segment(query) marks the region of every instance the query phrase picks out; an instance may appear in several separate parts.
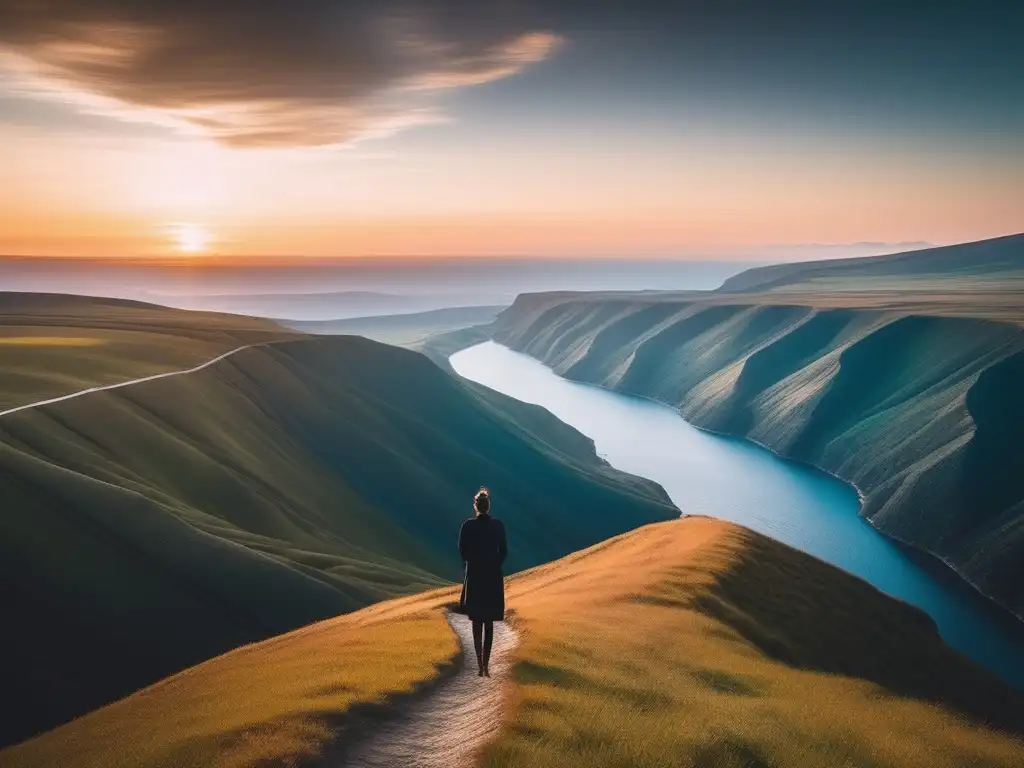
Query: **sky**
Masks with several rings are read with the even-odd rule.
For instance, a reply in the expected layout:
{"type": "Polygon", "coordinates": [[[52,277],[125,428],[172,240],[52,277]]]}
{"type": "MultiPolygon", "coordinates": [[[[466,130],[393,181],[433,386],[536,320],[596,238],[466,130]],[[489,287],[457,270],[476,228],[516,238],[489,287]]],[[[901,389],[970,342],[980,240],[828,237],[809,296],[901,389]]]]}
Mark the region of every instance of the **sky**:
{"type": "Polygon", "coordinates": [[[468,256],[744,258],[869,242],[891,250],[903,243],[952,243],[1024,231],[1024,5],[1014,2],[830,2],[526,0],[252,0],[246,3],[213,3],[200,0],[0,0],[0,254],[124,256],[468,256]]]}

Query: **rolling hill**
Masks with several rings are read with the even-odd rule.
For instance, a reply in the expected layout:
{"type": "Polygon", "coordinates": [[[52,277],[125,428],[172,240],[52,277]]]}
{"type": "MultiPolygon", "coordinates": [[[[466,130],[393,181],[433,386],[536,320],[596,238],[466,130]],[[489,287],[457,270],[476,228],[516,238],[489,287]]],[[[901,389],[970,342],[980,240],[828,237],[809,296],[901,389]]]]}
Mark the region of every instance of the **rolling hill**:
{"type": "Polygon", "coordinates": [[[66,295],[0,292],[0,411],[98,385],[105,385],[194,366],[243,345],[296,337],[294,333],[270,321],[245,317],[181,311],[139,302],[66,295]]]}
{"type": "Polygon", "coordinates": [[[1024,291],[1024,233],[987,240],[911,251],[899,254],[775,265],[751,269],[725,280],[720,292],[827,292],[847,290],[889,290],[943,293],[1024,291]]]}
{"type": "Polygon", "coordinates": [[[997,265],[1020,265],[1023,240],[1018,237],[933,251],[939,260],[928,263],[928,251],[862,260],[869,263],[834,267],[852,273],[842,278],[843,291],[800,293],[792,285],[818,285],[806,276],[823,274],[833,266],[788,265],[737,277],[725,291],[706,294],[540,294],[523,296],[494,323],[494,339],[541,360],[569,378],[659,400],[674,407],[697,426],[754,440],[783,455],[813,464],[857,485],[864,497],[862,514],[884,533],[941,557],[980,590],[1024,617],[1024,455],[1019,438],[1024,430],[1019,392],[1024,391],[1024,304],[1011,283],[1003,292],[983,295],[976,290],[935,294],[936,275],[989,274],[989,282],[1003,279],[997,265]],[[875,291],[853,274],[854,269],[897,275],[910,263],[914,280],[930,263],[932,287],[924,291],[875,291]],[[736,293],[747,286],[772,286],[769,292],[736,293]]]}
{"type": "MultiPolygon", "coordinates": [[[[960,768],[967,765],[1011,768],[1018,765],[1024,725],[1024,697],[943,644],[927,616],[829,565],[745,529],[718,521],[693,518],[647,526],[509,579],[506,593],[519,635],[507,712],[496,738],[479,757],[481,766],[693,766],[898,768],[960,768]]],[[[111,765],[132,768],[334,764],[324,760],[387,712],[387,704],[449,673],[460,651],[441,613],[457,592],[444,589],[385,602],[220,656],[0,754],[5,768],[88,768],[111,765]]]]}
{"type": "MultiPolygon", "coordinates": [[[[6,627],[0,647],[3,680],[0,743],[10,743],[58,724],[216,654],[390,597],[452,582],[461,574],[453,542],[476,487],[488,484],[514,544],[508,563],[513,571],[550,560],[647,522],[678,515],[658,486],[612,470],[595,456],[591,442],[541,410],[465,386],[419,354],[356,337],[302,338],[283,333],[274,343],[251,347],[195,373],[95,393],[0,417],[0,584],[6,627]]],[[[47,372],[63,347],[38,347],[33,370],[47,372]]],[[[160,309],[166,320],[205,322],[208,317],[160,309]]],[[[80,376],[93,382],[111,376],[111,369],[98,365],[80,376]]],[[[47,335],[68,336],[55,315],[47,335]]],[[[145,362],[142,371],[178,360],[145,362]]],[[[261,324],[253,338],[267,340],[261,324]]],[[[132,306],[129,312],[158,311],[132,306]]]]}

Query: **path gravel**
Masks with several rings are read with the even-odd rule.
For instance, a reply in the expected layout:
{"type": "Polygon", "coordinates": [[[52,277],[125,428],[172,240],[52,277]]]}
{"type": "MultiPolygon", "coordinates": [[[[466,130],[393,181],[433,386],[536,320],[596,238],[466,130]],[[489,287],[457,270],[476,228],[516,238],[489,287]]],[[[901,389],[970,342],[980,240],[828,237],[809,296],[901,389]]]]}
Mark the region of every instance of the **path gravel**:
{"type": "Polygon", "coordinates": [[[504,700],[504,683],[511,671],[510,654],[516,643],[516,634],[506,623],[496,623],[490,666],[491,678],[478,677],[470,622],[465,616],[448,613],[448,621],[459,636],[464,656],[464,667],[458,674],[442,684],[412,708],[377,728],[352,747],[337,768],[462,768],[470,765],[476,752],[496,731],[500,724],[504,700]]]}

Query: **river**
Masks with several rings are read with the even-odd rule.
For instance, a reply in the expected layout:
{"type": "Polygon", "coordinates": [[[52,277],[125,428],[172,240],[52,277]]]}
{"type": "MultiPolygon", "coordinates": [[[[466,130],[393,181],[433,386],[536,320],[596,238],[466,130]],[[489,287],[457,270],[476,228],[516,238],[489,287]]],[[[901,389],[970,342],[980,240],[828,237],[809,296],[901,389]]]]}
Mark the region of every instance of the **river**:
{"type": "Polygon", "coordinates": [[[459,375],[524,402],[540,405],[593,440],[598,454],[616,468],[658,482],[684,514],[706,515],[738,523],[817,557],[865,579],[883,591],[921,608],[933,618],[946,642],[1016,686],[1024,689],[1024,644],[1019,625],[939,563],[913,555],[877,531],[859,516],[860,501],[853,487],[815,469],[782,458],[749,441],[706,433],[687,423],[675,410],[657,403],[566,380],[535,359],[487,341],[454,354],[449,361],[459,375]]]}

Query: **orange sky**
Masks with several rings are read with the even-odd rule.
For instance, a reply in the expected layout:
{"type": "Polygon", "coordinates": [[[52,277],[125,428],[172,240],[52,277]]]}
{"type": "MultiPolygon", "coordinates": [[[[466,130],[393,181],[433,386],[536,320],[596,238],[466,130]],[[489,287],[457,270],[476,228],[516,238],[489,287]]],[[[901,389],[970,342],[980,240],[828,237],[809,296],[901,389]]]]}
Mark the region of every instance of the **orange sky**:
{"type": "Polygon", "coordinates": [[[206,254],[331,256],[380,255],[679,255],[703,249],[716,252],[780,243],[926,240],[939,243],[982,238],[1014,231],[1024,188],[1018,169],[953,157],[940,165],[907,151],[864,162],[865,148],[838,155],[783,142],[770,147],[731,142],[642,146],[597,146],[569,151],[556,141],[541,141],[529,155],[520,147],[478,146],[440,153],[394,140],[362,143],[350,149],[232,149],[194,138],[114,138],[0,129],[5,181],[0,187],[0,253],[30,255],[147,256],[182,251],[181,231],[191,232],[206,254]]]}
{"type": "Polygon", "coordinates": [[[480,3],[476,2],[340,4],[269,0],[247,7],[154,0],[144,4],[56,2],[13,4],[0,11],[0,255],[165,256],[303,255],[738,256],[780,244],[927,241],[941,245],[1022,231],[1024,101],[1018,99],[1021,48],[1015,14],[926,15],[859,8],[793,13],[782,7],[760,16],[760,2],[741,14],[714,2],[676,11],[663,3],[480,3]]]}

